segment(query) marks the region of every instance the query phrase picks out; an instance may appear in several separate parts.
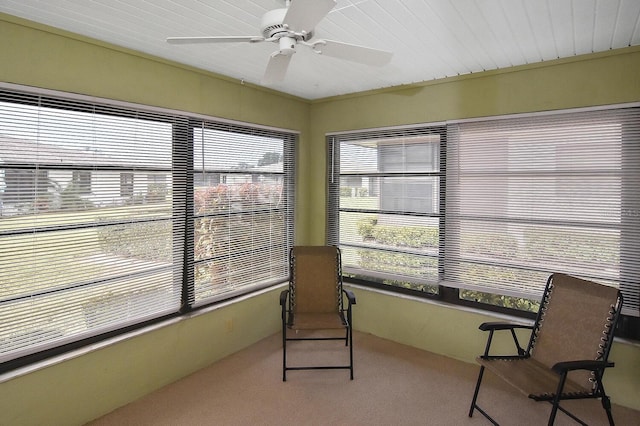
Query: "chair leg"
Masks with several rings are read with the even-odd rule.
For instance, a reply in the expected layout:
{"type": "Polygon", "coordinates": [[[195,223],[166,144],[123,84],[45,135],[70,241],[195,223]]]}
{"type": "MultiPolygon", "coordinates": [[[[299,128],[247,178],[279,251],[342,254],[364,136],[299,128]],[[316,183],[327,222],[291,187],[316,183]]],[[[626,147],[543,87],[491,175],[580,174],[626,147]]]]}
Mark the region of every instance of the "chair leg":
{"type": "Polygon", "coordinates": [[[560,401],[563,391],[567,376],[566,370],[560,377],[554,398],[552,402],[553,406],[550,414],[548,422],[548,426],[552,426],[554,424],[556,415],[559,408],[560,401]]]}
{"type": "Polygon", "coordinates": [[[353,365],[353,339],[352,330],[351,326],[349,326],[347,332],[348,342],[350,354],[350,380],[354,380],[353,365]]]}
{"type": "Polygon", "coordinates": [[[557,395],[554,399],[551,412],[549,418],[548,422],[548,426],[552,426],[554,424],[557,413],[559,406],[559,401],[557,397],[557,395]]]}
{"type": "Polygon", "coordinates": [[[286,337],[286,326],[284,321],[283,319],[282,332],[283,356],[283,367],[282,371],[283,375],[283,382],[286,382],[286,345],[287,342],[286,337]]]}
{"type": "Polygon", "coordinates": [[[611,409],[611,403],[609,397],[605,395],[601,399],[601,401],[602,405],[606,412],[610,426],[614,426],[615,425],[612,414],[611,409]]]}
{"type": "Polygon", "coordinates": [[[611,405],[610,398],[606,395],[602,381],[602,376],[599,371],[595,371],[596,381],[598,389],[597,390],[601,397],[601,402],[602,406],[606,412],[609,423],[610,426],[614,426],[614,422],[611,410],[611,405]]]}
{"type": "Polygon", "coordinates": [[[476,407],[476,403],[483,375],[485,368],[484,366],[481,366],[480,369],[475,389],[473,397],[468,415],[470,417],[472,417],[475,409],[476,407]]]}

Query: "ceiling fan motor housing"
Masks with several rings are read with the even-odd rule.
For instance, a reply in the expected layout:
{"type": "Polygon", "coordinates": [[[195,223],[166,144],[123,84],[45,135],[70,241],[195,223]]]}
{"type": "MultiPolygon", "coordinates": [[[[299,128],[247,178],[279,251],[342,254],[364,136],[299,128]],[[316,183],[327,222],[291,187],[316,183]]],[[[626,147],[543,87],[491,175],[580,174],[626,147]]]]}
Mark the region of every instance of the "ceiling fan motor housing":
{"type": "MultiPolygon", "coordinates": [[[[264,14],[261,20],[261,28],[264,39],[279,38],[284,36],[291,37],[294,35],[289,32],[291,29],[286,28],[283,22],[288,9],[286,7],[269,11],[264,14]]],[[[295,34],[295,38],[306,41],[312,38],[313,34],[311,30],[310,30],[301,34],[295,34]]]]}

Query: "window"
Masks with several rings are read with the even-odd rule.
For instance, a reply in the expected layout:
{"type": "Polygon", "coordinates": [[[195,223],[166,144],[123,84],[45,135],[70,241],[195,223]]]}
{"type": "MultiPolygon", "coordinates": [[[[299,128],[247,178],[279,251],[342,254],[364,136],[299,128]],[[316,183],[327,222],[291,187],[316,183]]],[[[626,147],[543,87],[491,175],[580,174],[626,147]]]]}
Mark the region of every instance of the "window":
{"type": "Polygon", "coordinates": [[[132,197],[134,192],[134,173],[120,173],[120,196],[126,199],[132,197]]]}
{"type": "MultiPolygon", "coordinates": [[[[48,190],[48,172],[45,170],[37,170],[21,168],[6,168],[2,169],[4,178],[3,193],[3,201],[9,205],[14,205],[19,206],[34,204],[37,195],[47,194],[48,190]]],[[[10,144],[5,145],[8,149],[10,144]]]]}
{"type": "Polygon", "coordinates": [[[193,130],[194,162],[194,284],[193,302],[197,304],[226,297],[250,288],[258,288],[280,282],[288,277],[288,248],[292,245],[291,198],[293,191],[293,137],[286,134],[211,122],[200,122],[193,130]]]}
{"type": "Polygon", "coordinates": [[[443,218],[441,211],[443,200],[441,195],[444,185],[444,127],[426,127],[393,131],[355,133],[329,136],[329,215],[328,242],[341,246],[344,273],[355,280],[419,292],[437,293],[440,273],[439,264],[441,255],[440,230],[443,218]]]}
{"type": "Polygon", "coordinates": [[[454,124],[449,125],[446,221],[445,284],[461,288],[460,298],[478,300],[532,310],[537,309],[537,301],[550,272],[564,272],[621,288],[625,298],[624,314],[638,316],[640,281],[639,255],[640,167],[639,108],[620,109],[544,115],[454,124]]]}
{"type": "Polygon", "coordinates": [[[276,130],[198,120],[191,117],[133,106],[99,104],[79,96],[69,99],[15,90],[0,89],[0,318],[0,367],[2,371],[105,336],[188,311],[196,307],[264,287],[287,278],[287,256],[293,233],[293,158],[295,135],[276,130]],[[226,186],[202,180],[202,176],[226,176],[226,186]],[[277,163],[257,164],[268,153],[277,153],[277,163]],[[238,161],[240,151],[246,167],[240,171],[238,161]]]}
{"type": "Polygon", "coordinates": [[[564,272],[620,288],[625,296],[624,315],[639,317],[640,284],[640,107],[540,114],[449,123],[445,128],[431,127],[348,133],[328,136],[329,160],[328,241],[344,247],[347,271],[356,282],[416,293],[439,293],[439,297],[455,303],[493,305],[493,308],[535,312],[547,278],[551,272],[564,272]]]}
{"type": "Polygon", "coordinates": [[[70,186],[76,194],[91,194],[91,171],[81,170],[74,170],[72,173],[72,185],[70,186]]]}

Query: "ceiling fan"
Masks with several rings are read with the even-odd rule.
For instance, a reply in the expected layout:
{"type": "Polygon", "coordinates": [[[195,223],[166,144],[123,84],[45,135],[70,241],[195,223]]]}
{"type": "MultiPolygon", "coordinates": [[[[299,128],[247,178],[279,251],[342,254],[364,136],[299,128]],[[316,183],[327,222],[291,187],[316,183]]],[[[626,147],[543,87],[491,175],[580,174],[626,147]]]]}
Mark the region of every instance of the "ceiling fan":
{"type": "Polygon", "coordinates": [[[216,43],[226,43],[245,42],[249,43],[268,42],[278,43],[279,49],[272,53],[262,80],[263,85],[283,81],[292,56],[296,51],[296,47],[300,45],[310,48],[314,53],[374,66],[382,66],[390,61],[392,53],[385,51],[336,41],[320,39],[312,41],[314,28],[338,3],[334,0],[285,0],[285,7],[269,11],[262,16],[261,27],[262,36],[213,36],[191,37],[167,37],[167,42],[171,44],[216,43]]]}

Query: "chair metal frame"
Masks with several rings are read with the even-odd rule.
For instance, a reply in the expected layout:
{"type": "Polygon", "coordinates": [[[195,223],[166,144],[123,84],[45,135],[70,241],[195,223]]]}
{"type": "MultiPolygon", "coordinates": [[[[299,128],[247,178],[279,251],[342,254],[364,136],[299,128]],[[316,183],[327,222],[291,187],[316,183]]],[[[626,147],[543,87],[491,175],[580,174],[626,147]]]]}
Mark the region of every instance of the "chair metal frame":
{"type": "Polygon", "coordinates": [[[352,305],[356,304],[355,294],[351,290],[343,289],[341,250],[335,246],[295,246],[290,249],[289,260],[290,275],[288,289],[281,291],[279,301],[281,308],[283,356],[282,368],[283,372],[283,381],[287,381],[287,371],[296,370],[313,370],[346,369],[350,370],[350,379],[353,380],[353,326],[352,305]],[[321,320],[315,326],[300,328],[306,331],[336,329],[336,327],[345,328],[345,335],[338,337],[290,337],[286,331],[297,328],[296,315],[301,316],[306,313],[296,311],[296,286],[305,285],[297,281],[296,264],[297,257],[306,255],[330,255],[335,256],[335,283],[331,284],[336,286],[335,315],[340,321],[330,321],[324,325],[321,320]],[[349,365],[311,366],[287,366],[287,341],[316,340],[320,341],[335,340],[344,340],[346,345],[349,349],[349,365]]]}
{"type": "MultiPolygon", "coordinates": [[[[480,330],[489,332],[484,353],[476,359],[481,366],[469,412],[470,418],[476,409],[494,425],[499,424],[476,403],[485,368],[496,374],[535,401],[546,401],[552,404],[548,425],[554,425],[558,409],[580,424],[587,425],[583,421],[560,405],[560,401],[575,399],[600,399],[610,425],[614,425],[610,400],[605,391],[602,381],[605,369],[615,366],[608,359],[613,340],[615,327],[617,323],[623,303],[622,294],[618,289],[609,308],[606,320],[603,320],[601,342],[596,342],[595,359],[557,359],[551,366],[535,361],[535,348],[541,334],[545,332],[543,327],[546,313],[553,299],[554,286],[568,280],[587,286],[606,287],[599,284],[562,274],[552,274],[547,281],[539,310],[534,325],[524,325],[496,322],[487,322],[480,325],[480,330]],[[535,375],[536,380],[547,380],[550,390],[540,393],[531,393],[517,384],[513,377],[508,377],[509,373],[518,374],[517,368],[526,366],[529,374],[535,375]],[[495,331],[510,331],[518,355],[490,355],[490,349],[495,331]],[[577,388],[570,375],[581,370],[590,375],[591,389],[585,389],[583,385],[577,388]],[[516,329],[530,329],[531,333],[528,345],[526,350],[521,347],[516,334],[516,329]]],[[[557,342],[559,346],[567,342],[557,342]]],[[[550,343],[546,338],[545,346],[550,343]]],[[[571,316],[565,317],[570,320],[571,316]]]]}

